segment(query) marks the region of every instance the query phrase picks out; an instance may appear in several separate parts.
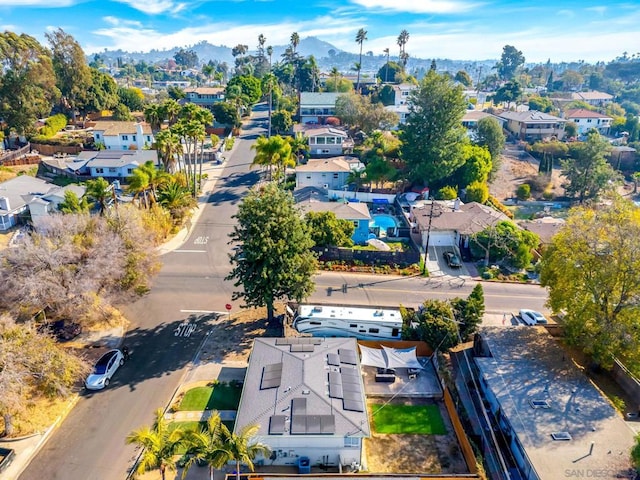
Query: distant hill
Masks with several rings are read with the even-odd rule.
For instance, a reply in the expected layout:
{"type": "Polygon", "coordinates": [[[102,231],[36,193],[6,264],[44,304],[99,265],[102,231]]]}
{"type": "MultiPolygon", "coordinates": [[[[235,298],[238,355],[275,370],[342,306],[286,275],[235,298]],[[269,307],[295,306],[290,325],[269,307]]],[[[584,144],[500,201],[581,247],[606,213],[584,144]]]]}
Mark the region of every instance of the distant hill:
{"type": "MultiPolygon", "coordinates": [[[[119,57],[125,62],[143,60],[148,63],[162,62],[172,58],[180,48],[194,50],[202,64],[212,60],[226,62],[229,66],[234,66],[234,58],[231,53],[232,47],[213,45],[203,40],[198,44],[164,50],[152,50],[148,52],[131,52],[120,50],[105,50],[99,54],[107,64],[115,65],[119,57]]],[[[345,74],[353,71],[354,64],[358,61],[358,54],[343,51],[329,43],[314,37],[307,37],[300,40],[297,50],[300,55],[305,56],[313,55],[316,59],[321,70],[328,71],[335,67],[345,74]]],[[[467,70],[476,81],[478,67],[482,66],[485,76],[495,64],[496,60],[469,61],[465,60],[436,59],[438,71],[447,71],[454,74],[459,70],[467,70]]],[[[362,62],[362,71],[364,75],[374,75],[386,61],[386,56],[381,55],[363,55],[362,62]]],[[[406,69],[411,72],[417,71],[423,73],[430,67],[431,59],[410,58],[406,69]]],[[[273,46],[273,63],[280,60],[288,45],[273,46]]],[[[250,53],[255,53],[255,47],[250,45],[250,53]]],[[[397,57],[391,55],[390,60],[397,61],[397,57]]],[[[87,58],[92,61],[93,54],[87,58]]]]}

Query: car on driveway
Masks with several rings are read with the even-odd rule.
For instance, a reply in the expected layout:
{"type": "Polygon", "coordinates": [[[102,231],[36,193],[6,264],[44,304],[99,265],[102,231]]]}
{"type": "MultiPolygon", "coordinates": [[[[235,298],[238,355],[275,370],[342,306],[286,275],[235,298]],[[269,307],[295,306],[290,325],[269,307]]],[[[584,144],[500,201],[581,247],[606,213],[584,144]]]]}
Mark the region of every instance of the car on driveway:
{"type": "Polygon", "coordinates": [[[525,309],[521,309],[519,315],[523,322],[527,325],[533,326],[531,325],[547,324],[547,320],[545,316],[539,312],[533,310],[525,309]]]}
{"type": "Polygon", "coordinates": [[[87,378],[85,382],[85,387],[90,390],[99,390],[108,386],[112,377],[119,367],[125,364],[125,357],[121,350],[117,349],[112,349],[104,354],[96,363],[92,372],[87,378]]]}
{"type": "Polygon", "coordinates": [[[459,268],[463,265],[460,259],[454,252],[450,251],[447,251],[442,254],[450,268],[459,268]]]}

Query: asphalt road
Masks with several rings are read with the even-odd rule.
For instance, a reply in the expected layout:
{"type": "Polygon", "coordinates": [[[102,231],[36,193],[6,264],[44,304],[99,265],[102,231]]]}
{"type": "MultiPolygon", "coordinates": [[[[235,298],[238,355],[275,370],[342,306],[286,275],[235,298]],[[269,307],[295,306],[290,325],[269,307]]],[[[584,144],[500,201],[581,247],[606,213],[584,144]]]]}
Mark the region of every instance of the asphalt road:
{"type": "Polygon", "coordinates": [[[224,311],[225,304],[230,302],[233,285],[222,280],[230,270],[227,243],[237,205],[249,187],[259,181],[259,171],[250,171],[249,167],[253,154],[249,147],[262,129],[251,128],[266,118],[266,111],[258,111],[254,122],[248,124],[227,162],[224,171],[198,221],[192,228],[188,240],[181,248],[162,257],[163,266],[148,295],[122,308],[132,323],[124,341],[131,348],[131,360],[116,373],[107,389],[93,393],[83,393],[77,405],[22,474],[19,480],[84,480],[91,478],[105,480],[124,479],[138,452],[133,447],[125,444],[125,438],[134,429],[151,423],[155,409],[164,407],[178,385],[187,365],[217,316],[210,311],[224,311]],[[195,326],[189,336],[184,336],[185,328],[178,328],[185,322],[195,326]]]}
{"type": "MultiPolygon", "coordinates": [[[[223,280],[230,270],[228,236],[234,224],[232,217],[247,190],[259,180],[259,171],[249,169],[253,153],[250,148],[253,141],[263,130],[267,110],[258,108],[239,140],[199,219],[193,224],[189,237],[180,248],[162,257],[163,267],[155,279],[150,293],[132,304],[124,306],[123,311],[132,322],[125,341],[132,351],[131,360],[117,372],[110,386],[104,391],[82,395],[76,407],[23,473],[19,480],[82,480],[93,478],[104,480],[124,479],[137,453],[133,447],[125,444],[124,439],[134,429],[150,423],[155,409],[164,407],[174,391],[207,331],[215,324],[216,312],[224,312],[227,302],[238,310],[240,302],[231,302],[233,284],[223,280]],[[186,322],[193,327],[189,337],[176,334],[186,322]]],[[[447,278],[438,279],[387,277],[326,272],[316,276],[317,287],[309,302],[373,305],[417,305],[427,298],[448,298],[468,295],[474,282],[447,278]]],[[[484,283],[487,311],[515,311],[524,306],[542,310],[546,295],[542,289],[534,286],[484,283]]]]}

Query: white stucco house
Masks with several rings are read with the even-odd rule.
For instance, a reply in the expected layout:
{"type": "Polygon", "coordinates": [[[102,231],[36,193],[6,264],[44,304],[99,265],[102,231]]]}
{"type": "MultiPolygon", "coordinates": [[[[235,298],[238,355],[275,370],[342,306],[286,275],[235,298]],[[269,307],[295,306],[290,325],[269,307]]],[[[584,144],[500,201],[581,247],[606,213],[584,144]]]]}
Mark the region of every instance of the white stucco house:
{"type": "Polygon", "coordinates": [[[113,121],[96,121],[93,130],[94,142],[103,144],[107,150],[131,150],[135,149],[140,150],[151,147],[155,140],[150,125],[145,122],[113,121]]]}
{"type": "Polygon", "coordinates": [[[300,132],[308,140],[309,150],[311,157],[323,157],[338,156],[351,153],[354,145],[353,141],[344,129],[327,125],[323,126],[315,125],[303,125],[297,124],[294,129],[294,132],[300,132]]]}
{"type": "Polygon", "coordinates": [[[73,162],[69,164],[69,168],[76,174],[93,177],[93,178],[102,177],[109,179],[122,179],[130,176],[135,168],[149,161],[153,161],[154,165],[158,165],[158,160],[157,151],[153,150],[103,150],[101,151],[86,151],[80,152],[73,162]]]}
{"type": "Polygon", "coordinates": [[[506,111],[496,115],[505,121],[505,128],[520,140],[535,141],[554,137],[559,140],[563,139],[564,133],[564,127],[567,121],[563,119],[538,111],[530,111],[516,112],[506,111]]]}
{"type": "Polygon", "coordinates": [[[30,214],[34,226],[38,226],[42,219],[58,210],[58,205],[64,200],[65,191],[73,191],[79,198],[84,195],[85,187],[77,185],[70,185],[63,187],[57,186],[40,179],[26,175],[22,175],[0,183],[0,231],[4,231],[17,225],[30,214]]]}
{"type": "Polygon", "coordinates": [[[613,118],[603,114],[594,111],[583,109],[573,109],[565,112],[565,120],[576,123],[578,135],[582,135],[595,128],[601,135],[608,135],[613,119],[613,118]]]}
{"type": "Polygon", "coordinates": [[[355,338],[259,338],[254,339],[234,428],[235,433],[252,424],[260,425],[255,439],[269,446],[272,453],[267,460],[270,465],[297,465],[300,457],[307,457],[311,465],[345,465],[362,464],[363,440],[371,435],[357,343],[355,338]]]}
{"type": "Polygon", "coordinates": [[[296,166],[296,189],[307,187],[314,187],[326,190],[342,190],[348,183],[348,178],[352,172],[361,171],[365,168],[358,158],[341,156],[323,159],[310,159],[307,164],[296,166]]]}
{"type": "Polygon", "coordinates": [[[300,121],[301,124],[324,124],[327,118],[335,115],[336,100],[342,94],[337,92],[301,92],[299,105],[300,121]]]}

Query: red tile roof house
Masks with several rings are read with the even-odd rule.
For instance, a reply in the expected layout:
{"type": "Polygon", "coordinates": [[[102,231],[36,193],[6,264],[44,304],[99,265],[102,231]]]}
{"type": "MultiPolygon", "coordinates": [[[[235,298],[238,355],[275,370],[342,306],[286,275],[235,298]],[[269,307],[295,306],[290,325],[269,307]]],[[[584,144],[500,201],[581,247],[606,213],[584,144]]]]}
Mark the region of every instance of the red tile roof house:
{"type": "Polygon", "coordinates": [[[583,135],[593,128],[603,135],[607,135],[609,132],[613,118],[597,112],[585,109],[572,109],[565,112],[564,118],[568,121],[576,123],[578,130],[578,135],[583,135]]]}

